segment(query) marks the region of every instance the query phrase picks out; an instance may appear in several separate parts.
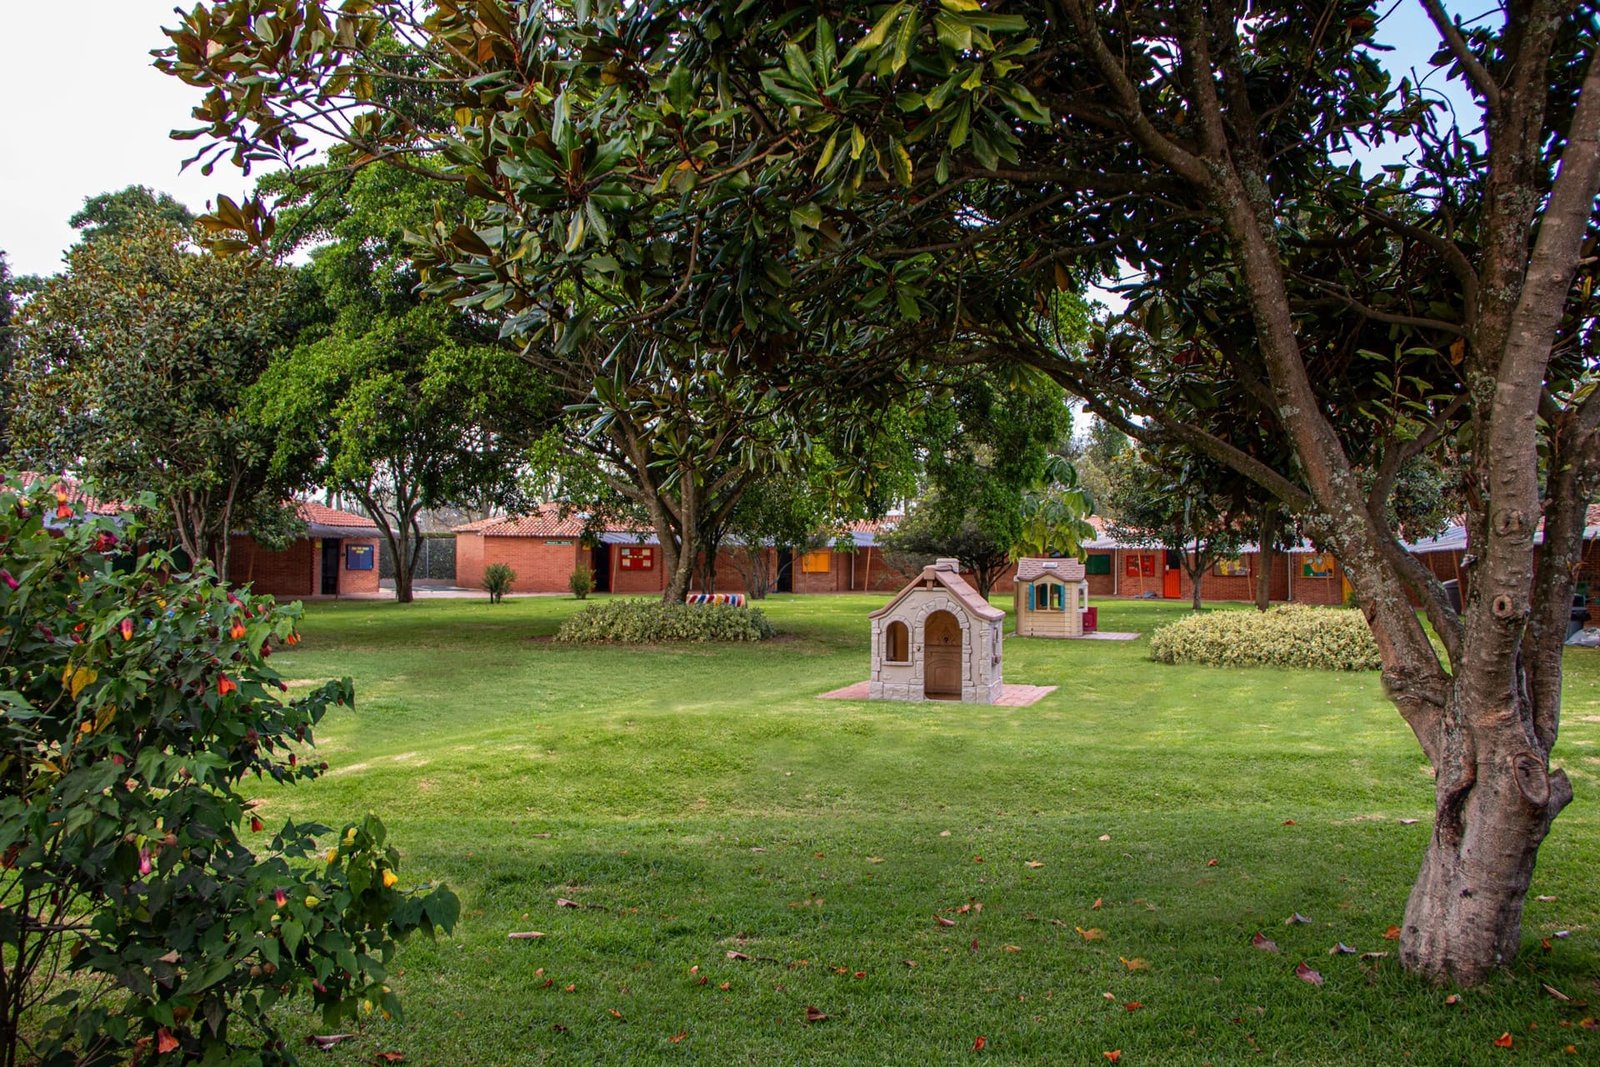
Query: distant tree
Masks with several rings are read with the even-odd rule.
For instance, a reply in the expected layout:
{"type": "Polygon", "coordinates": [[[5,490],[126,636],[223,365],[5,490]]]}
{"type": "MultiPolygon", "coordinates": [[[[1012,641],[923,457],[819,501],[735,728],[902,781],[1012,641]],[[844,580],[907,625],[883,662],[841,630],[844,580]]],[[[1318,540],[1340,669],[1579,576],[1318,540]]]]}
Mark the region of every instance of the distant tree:
{"type": "Polygon", "coordinates": [[[1114,483],[1110,496],[1118,517],[1108,529],[1122,543],[1163,548],[1179,555],[1192,586],[1192,606],[1197,612],[1202,606],[1202,577],[1217,560],[1237,555],[1241,542],[1236,505],[1222,489],[1224,472],[1192,454],[1180,451],[1166,455],[1129,449],[1113,462],[1114,483]]]}
{"type": "Polygon", "coordinates": [[[1011,540],[994,532],[994,525],[983,522],[984,516],[974,508],[960,508],[934,491],[914,503],[904,518],[889,532],[880,536],[879,543],[898,569],[910,571],[941,557],[958,559],[962,570],[972,574],[979,594],[987,598],[995,583],[1011,564],[1011,540]]]}
{"type": "Polygon", "coordinates": [[[162,501],[161,523],[170,527],[188,556],[226,574],[231,533],[242,528],[261,534],[284,528],[284,499],[303,482],[304,467],[271,467],[271,434],[245,400],[276,349],[287,343],[288,273],[267,263],[195,252],[186,232],[159,219],[146,219],[69,252],[65,273],[46,280],[19,313],[20,346],[11,429],[14,459],[41,471],[72,470],[90,480],[102,495],[127,500],[149,491],[162,501]]]}
{"type": "Polygon", "coordinates": [[[130,185],[119,191],[102,193],[85,199],[84,206],[70,217],[69,224],[80,232],[80,241],[87,243],[106,237],[126,235],[141,222],[158,221],[180,228],[187,228],[195,221],[192,211],[166,192],[157,192],[144,185],[130,185]]]}
{"type": "Polygon", "coordinates": [[[1131,447],[1129,436],[1102,418],[1094,417],[1089,420],[1086,436],[1073,439],[1067,453],[1074,466],[1079,484],[1088,492],[1095,504],[1096,514],[1105,519],[1112,519],[1111,467],[1115,459],[1131,447]]]}
{"type": "Polygon", "coordinates": [[[1081,483],[1073,463],[1057,453],[1048,458],[1043,485],[1026,493],[1022,498],[1020,531],[1010,550],[1012,558],[1026,557],[1083,556],[1082,544],[1095,536],[1095,530],[1087,520],[1094,510],[1095,500],[1081,483]]]}
{"type": "MultiPolygon", "coordinates": [[[[11,375],[16,359],[17,338],[15,325],[16,309],[13,280],[5,253],[0,250],[0,396],[14,397],[11,375]]],[[[9,426],[11,418],[11,403],[0,404],[0,460],[10,455],[9,426]]]]}

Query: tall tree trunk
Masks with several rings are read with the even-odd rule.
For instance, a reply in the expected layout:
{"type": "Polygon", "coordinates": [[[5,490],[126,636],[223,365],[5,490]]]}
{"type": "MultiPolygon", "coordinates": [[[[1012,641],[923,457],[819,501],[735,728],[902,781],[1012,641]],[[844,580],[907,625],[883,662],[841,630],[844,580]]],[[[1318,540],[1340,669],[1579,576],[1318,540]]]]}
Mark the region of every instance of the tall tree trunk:
{"type": "Polygon", "coordinates": [[[1258,611],[1265,612],[1270,608],[1272,577],[1274,559],[1277,518],[1276,507],[1267,504],[1263,509],[1259,522],[1255,603],[1258,611]]]}

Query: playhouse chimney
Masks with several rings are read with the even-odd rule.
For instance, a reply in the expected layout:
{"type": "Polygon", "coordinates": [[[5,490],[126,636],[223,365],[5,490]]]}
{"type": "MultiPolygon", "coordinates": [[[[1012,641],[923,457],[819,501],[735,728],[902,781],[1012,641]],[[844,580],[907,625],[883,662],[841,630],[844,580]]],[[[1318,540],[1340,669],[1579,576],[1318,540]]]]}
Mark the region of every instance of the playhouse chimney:
{"type": "Polygon", "coordinates": [[[960,565],[959,560],[952,558],[940,558],[935,560],[934,569],[938,571],[942,571],[959,573],[960,569],[960,565]]]}

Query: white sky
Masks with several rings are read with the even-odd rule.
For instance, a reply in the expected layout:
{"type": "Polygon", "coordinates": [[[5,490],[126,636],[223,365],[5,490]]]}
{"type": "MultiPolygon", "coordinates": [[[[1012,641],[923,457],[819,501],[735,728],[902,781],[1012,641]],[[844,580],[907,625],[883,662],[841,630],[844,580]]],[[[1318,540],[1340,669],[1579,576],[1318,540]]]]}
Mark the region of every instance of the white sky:
{"type": "MultiPolygon", "coordinates": [[[[0,0],[0,135],[0,244],[14,274],[54,273],[76,235],[66,220],[91,196],[137,183],[170,193],[198,212],[220,193],[242,199],[252,183],[224,160],[209,179],[195,167],[180,173],[180,162],[194,151],[195,143],[170,141],[169,131],[194,124],[188,116],[200,93],[152,69],[148,52],[166,42],[159,27],[176,24],[172,0],[75,0],[70,4],[0,0]]],[[[1435,45],[1432,31],[1415,0],[1403,0],[1381,28],[1379,38],[1398,47],[1391,69],[1423,68],[1435,45]]],[[[1435,74],[1429,85],[1443,87],[1442,78],[1435,74]]]]}

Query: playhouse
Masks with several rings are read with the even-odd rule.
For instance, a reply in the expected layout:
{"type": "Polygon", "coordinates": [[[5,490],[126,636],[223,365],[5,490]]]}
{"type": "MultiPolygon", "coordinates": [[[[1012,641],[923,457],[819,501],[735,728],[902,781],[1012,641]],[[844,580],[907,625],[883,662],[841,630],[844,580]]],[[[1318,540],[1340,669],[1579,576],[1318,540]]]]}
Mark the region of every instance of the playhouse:
{"type": "Polygon", "coordinates": [[[883,608],[872,614],[872,670],[868,693],[871,699],[920,700],[949,700],[992,705],[1002,698],[1002,625],[1005,614],[988,603],[960,576],[958,560],[940,559],[924,569],[883,608]]]}
{"type": "Polygon", "coordinates": [[[1018,560],[1014,590],[1017,635],[1062,638],[1083,637],[1091,610],[1088,605],[1088,584],[1085,565],[1076,559],[1050,559],[1024,558],[1018,560]]]}

